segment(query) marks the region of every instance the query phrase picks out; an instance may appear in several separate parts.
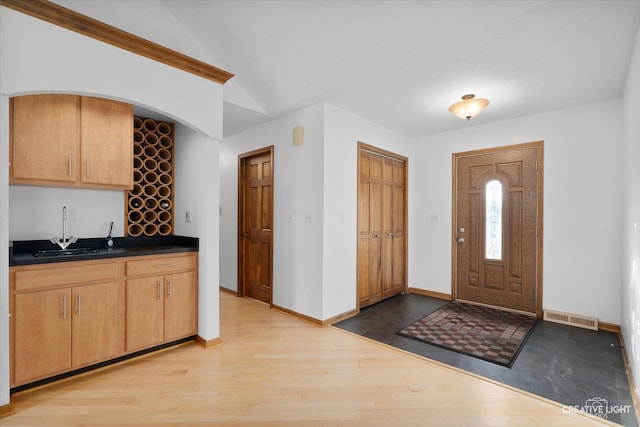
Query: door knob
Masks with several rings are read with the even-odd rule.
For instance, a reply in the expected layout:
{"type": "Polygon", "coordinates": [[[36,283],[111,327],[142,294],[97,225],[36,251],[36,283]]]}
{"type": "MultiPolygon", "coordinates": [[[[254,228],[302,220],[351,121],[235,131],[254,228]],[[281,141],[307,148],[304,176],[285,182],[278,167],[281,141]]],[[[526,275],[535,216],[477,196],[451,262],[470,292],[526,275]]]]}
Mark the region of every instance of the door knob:
{"type": "Polygon", "coordinates": [[[460,237],[458,239],[457,237],[457,241],[458,243],[462,243],[464,242],[464,238],[460,237]]]}
{"type": "Polygon", "coordinates": [[[243,234],[244,237],[249,237],[249,233],[246,232],[244,233],[243,234]]]}

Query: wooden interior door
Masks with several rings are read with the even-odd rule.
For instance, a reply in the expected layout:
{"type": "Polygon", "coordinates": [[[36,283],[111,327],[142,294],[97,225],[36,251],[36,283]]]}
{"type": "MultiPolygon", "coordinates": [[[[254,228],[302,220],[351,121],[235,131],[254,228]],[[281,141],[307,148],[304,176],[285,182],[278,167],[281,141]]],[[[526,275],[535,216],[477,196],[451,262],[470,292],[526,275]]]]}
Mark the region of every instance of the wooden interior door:
{"type": "Polygon", "coordinates": [[[541,315],[542,190],[542,142],[472,152],[454,154],[454,218],[453,222],[454,250],[454,294],[456,299],[541,315]]]}
{"type": "Polygon", "coordinates": [[[382,169],[383,157],[361,150],[359,161],[358,206],[358,245],[357,249],[358,255],[357,270],[358,296],[360,308],[373,304],[382,300],[382,275],[381,260],[382,246],[381,242],[382,224],[382,169]]]}
{"type": "Polygon", "coordinates": [[[239,296],[245,295],[272,304],[272,251],[273,193],[273,147],[268,148],[240,156],[239,163],[240,182],[239,189],[239,283],[239,296]]]}
{"type": "Polygon", "coordinates": [[[386,158],[383,169],[384,192],[385,196],[383,203],[383,219],[384,223],[383,232],[383,248],[384,258],[383,281],[383,299],[402,293],[405,287],[405,256],[406,246],[405,225],[406,209],[405,186],[406,162],[401,160],[386,158]]]}
{"type": "Polygon", "coordinates": [[[357,283],[359,308],[365,307],[405,291],[406,265],[406,158],[361,143],[359,148],[358,215],[357,283]]]}

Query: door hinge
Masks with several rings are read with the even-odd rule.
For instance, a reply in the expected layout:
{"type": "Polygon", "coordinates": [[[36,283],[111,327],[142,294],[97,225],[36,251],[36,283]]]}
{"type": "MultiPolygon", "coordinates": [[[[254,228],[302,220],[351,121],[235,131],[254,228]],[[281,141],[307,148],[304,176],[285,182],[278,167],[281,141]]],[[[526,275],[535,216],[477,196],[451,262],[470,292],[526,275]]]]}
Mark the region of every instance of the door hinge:
{"type": "Polygon", "coordinates": [[[538,161],[536,161],[535,166],[535,170],[538,171],[538,161]]]}
{"type": "Polygon", "coordinates": [[[538,235],[538,228],[536,225],[535,234],[537,238],[538,235]]]}

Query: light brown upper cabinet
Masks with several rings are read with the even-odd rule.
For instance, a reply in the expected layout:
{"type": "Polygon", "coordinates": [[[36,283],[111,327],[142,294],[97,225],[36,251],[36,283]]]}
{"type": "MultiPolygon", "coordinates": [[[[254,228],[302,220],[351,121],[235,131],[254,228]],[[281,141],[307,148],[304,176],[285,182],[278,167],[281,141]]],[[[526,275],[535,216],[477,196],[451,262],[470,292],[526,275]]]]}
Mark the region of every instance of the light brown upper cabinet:
{"type": "Polygon", "coordinates": [[[84,184],[106,185],[131,189],[133,185],[133,112],[132,105],[103,99],[88,97],[81,97],[80,120],[81,161],[80,165],[81,171],[80,181],[84,184]]]}
{"type": "Polygon", "coordinates": [[[14,97],[10,101],[11,117],[10,184],[119,189],[131,189],[133,183],[132,168],[133,110],[132,105],[110,100],[72,95],[45,94],[14,97]]]}

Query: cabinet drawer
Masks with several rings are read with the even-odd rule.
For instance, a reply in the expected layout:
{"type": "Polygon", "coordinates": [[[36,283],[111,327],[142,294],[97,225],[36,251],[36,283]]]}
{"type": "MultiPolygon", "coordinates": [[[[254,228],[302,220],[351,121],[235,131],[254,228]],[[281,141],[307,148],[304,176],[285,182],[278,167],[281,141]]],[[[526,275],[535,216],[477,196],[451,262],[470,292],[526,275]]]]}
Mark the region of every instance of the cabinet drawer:
{"type": "Polygon", "coordinates": [[[19,271],[15,272],[15,288],[16,292],[20,292],[59,286],[65,286],[80,283],[87,283],[103,281],[115,281],[117,278],[117,263],[107,263],[105,264],[98,264],[69,266],[54,268],[39,269],[19,271]]]}
{"type": "Polygon", "coordinates": [[[127,261],[126,266],[126,273],[127,277],[135,276],[156,275],[184,271],[195,270],[197,257],[191,254],[190,256],[160,258],[156,258],[141,260],[127,261]]]}

